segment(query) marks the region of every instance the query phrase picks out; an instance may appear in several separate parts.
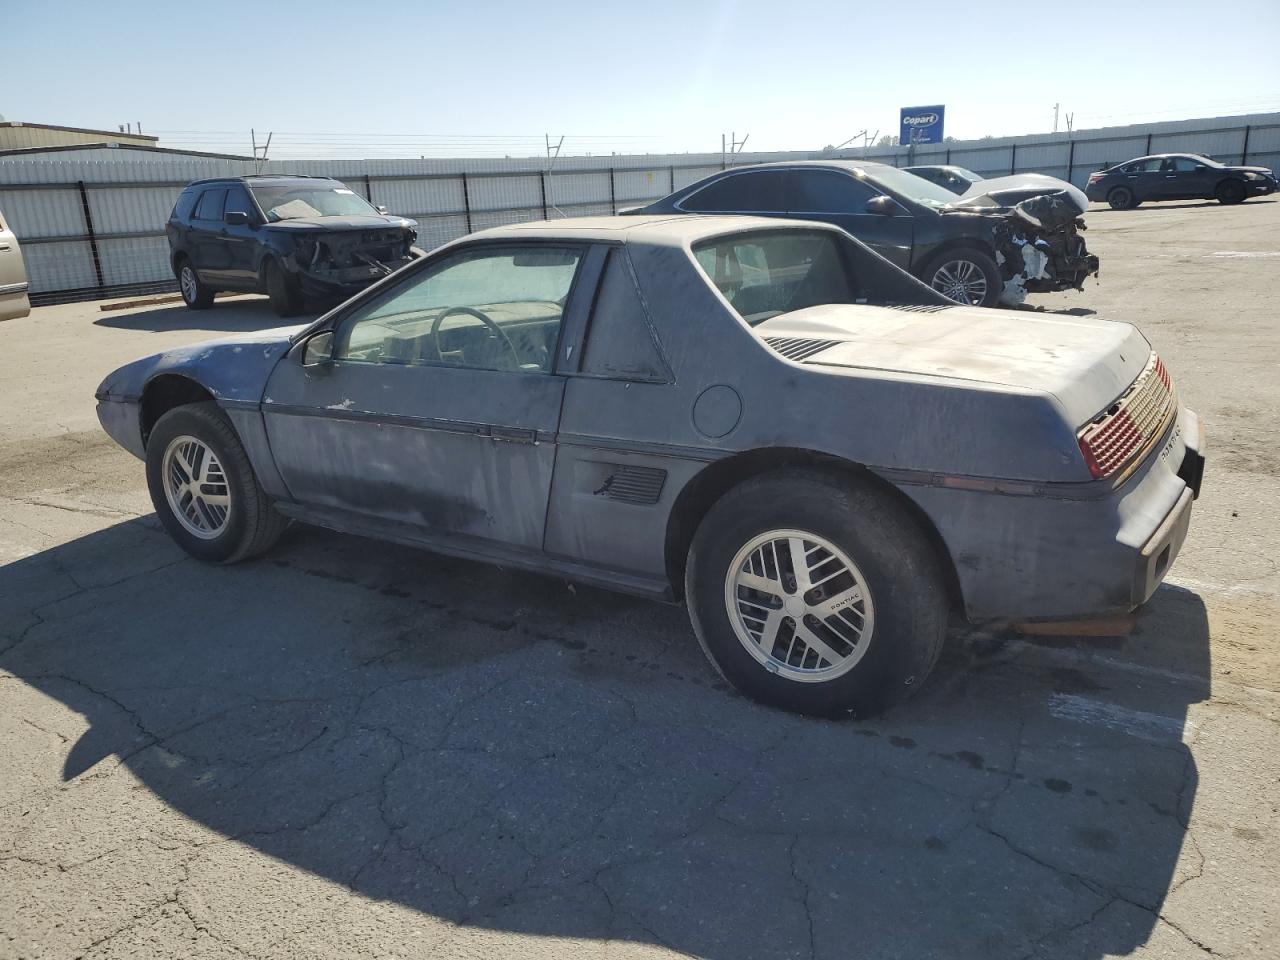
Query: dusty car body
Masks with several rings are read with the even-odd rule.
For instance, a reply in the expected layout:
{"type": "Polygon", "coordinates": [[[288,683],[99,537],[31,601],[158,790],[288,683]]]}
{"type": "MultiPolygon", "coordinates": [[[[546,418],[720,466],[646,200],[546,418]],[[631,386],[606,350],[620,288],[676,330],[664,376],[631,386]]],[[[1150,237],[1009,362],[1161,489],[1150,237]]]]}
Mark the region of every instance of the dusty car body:
{"type": "Polygon", "coordinates": [[[183,347],[134,362],[108,375],[97,392],[99,420],[114,440],[145,461],[154,504],[168,531],[194,556],[225,563],[269,548],[285,517],[663,599],[685,599],[703,648],[731,682],[763,701],[813,713],[870,712],[918,687],[939,653],[949,607],[974,620],[1078,617],[1133,609],[1149,597],[1180,550],[1203,471],[1203,431],[1142,334],[1126,323],[955,306],[835,227],[746,217],[690,217],[569,219],[505,227],[462,238],[385,280],[312,324],[183,347]]]}
{"type": "Polygon", "coordinates": [[[1083,191],[1066,181],[1038,173],[1022,173],[990,178],[984,177],[965,168],[953,165],[921,165],[900,168],[945,188],[963,199],[978,200],[985,197],[998,206],[1011,206],[1030,198],[1047,194],[1064,193],[1074,200],[1081,214],[1088,210],[1088,199],[1083,191]]]}
{"type": "MultiPolygon", "coordinates": [[[[1021,303],[1028,293],[1081,289],[1086,278],[1099,272],[1098,258],[1088,252],[1081,232],[1084,228],[1076,200],[1056,194],[1050,227],[1040,224],[1041,216],[1027,216],[1020,203],[1002,204],[995,197],[981,194],[960,198],[923,178],[884,164],[858,161],[811,161],[751,165],[712,175],[630,214],[687,213],[730,213],[810,219],[837,225],[954,302],[992,307],[998,303],[1021,303]]],[[[1042,205],[1040,196],[1022,202],[1042,205]]]]}
{"type": "Polygon", "coordinates": [[[195,181],[179,197],[166,225],[172,267],[186,304],[196,310],[208,307],[217,291],[267,292],[277,312],[284,317],[301,312],[308,301],[329,302],[349,297],[416,258],[416,223],[372,206],[339,181],[326,178],[294,176],[255,176],[195,181]]]}
{"type": "Polygon", "coordinates": [[[23,257],[16,237],[4,220],[3,211],[0,211],[0,321],[25,317],[30,311],[27,277],[23,257]]]}
{"type": "Polygon", "coordinates": [[[1240,203],[1251,197],[1268,195],[1280,189],[1280,181],[1271,169],[1257,166],[1229,166],[1199,154],[1163,154],[1137,158],[1090,174],[1086,192],[1091,201],[1106,202],[1115,210],[1131,209],[1143,202],[1194,199],[1216,199],[1225,206],[1240,203]]]}

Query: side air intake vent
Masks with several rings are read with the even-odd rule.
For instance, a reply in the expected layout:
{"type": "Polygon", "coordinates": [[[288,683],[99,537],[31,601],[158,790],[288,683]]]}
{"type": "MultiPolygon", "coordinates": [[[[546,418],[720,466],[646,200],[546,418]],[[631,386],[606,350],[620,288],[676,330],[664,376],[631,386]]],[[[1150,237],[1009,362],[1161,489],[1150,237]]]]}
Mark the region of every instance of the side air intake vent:
{"type": "Polygon", "coordinates": [[[794,361],[802,361],[843,341],[835,340],[823,340],[803,338],[766,338],[766,343],[777,352],[783,356],[794,361]]]}
{"type": "Polygon", "coordinates": [[[601,487],[595,493],[616,501],[640,505],[651,505],[657,503],[661,495],[667,474],[665,470],[641,466],[615,464],[610,466],[611,470],[605,478],[601,487]]]}

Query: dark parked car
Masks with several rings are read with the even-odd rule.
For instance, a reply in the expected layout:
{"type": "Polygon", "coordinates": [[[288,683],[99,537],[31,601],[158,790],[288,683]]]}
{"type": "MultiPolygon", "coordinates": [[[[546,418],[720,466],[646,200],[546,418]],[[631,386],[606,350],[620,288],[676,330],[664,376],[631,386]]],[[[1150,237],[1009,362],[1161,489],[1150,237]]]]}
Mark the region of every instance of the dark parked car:
{"type": "Polygon", "coordinates": [[[279,316],[301,313],[308,300],[324,302],[347,298],[414,259],[417,223],[376,208],[336,179],[295,176],[252,176],[196,181],[183,190],[166,225],[173,269],[186,305],[194,309],[208,308],[219,291],[266,292],[279,316]]]}
{"type": "Polygon", "coordinates": [[[1269,168],[1250,166],[1227,166],[1207,157],[1194,154],[1163,154],[1138,158],[1091,174],[1086,190],[1089,200],[1108,203],[1113,209],[1126,210],[1150,201],[1198,199],[1215,199],[1224,204],[1238,204],[1250,197],[1271,194],[1280,188],[1275,174],[1269,168]]]}
{"type": "Polygon", "coordinates": [[[206,561],[228,563],[268,550],[289,518],[687,604],[699,640],[717,668],[738,687],[765,702],[817,714],[869,713],[918,689],[939,656],[951,608],[977,620],[1073,617],[1132,608],[1148,599],[1173,562],[1186,534],[1203,467],[1204,434],[1195,414],[1180,405],[1169,373],[1139,331],[1125,323],[954,306],[836,227],[745,217],[572,218],[497,228],[447,244],[306,327],[266,331],[166,351],[115,370],[98,388],[98,414],[109,435],[142,460],[158,518],[186,552],[206,561]]]}
{"type": "Polygon", "coordinates": [[[712,175],[647,206],[626,213],[734,213],[818,220],[841,227],[954,302],[971,305],[993,306],[999,302],[1020,303],[1027,293],[1081,288],[1086,277],[1098,271],[1098,259],[1089,254],[1079,231],[1083,227],[1077,202],[1061,194],[1007,206],[986,195],[959,198],[947,190],[902,169],[878,163],[845,161],[809,161],[748,166],[712,175]]]}

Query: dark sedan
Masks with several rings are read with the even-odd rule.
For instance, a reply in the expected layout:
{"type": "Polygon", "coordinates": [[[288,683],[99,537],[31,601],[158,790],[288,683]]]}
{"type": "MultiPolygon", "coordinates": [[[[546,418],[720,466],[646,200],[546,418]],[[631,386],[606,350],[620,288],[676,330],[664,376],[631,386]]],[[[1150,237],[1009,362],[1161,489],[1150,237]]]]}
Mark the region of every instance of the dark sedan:
{"type": "Polygon", "coordinates": [[[1077,202],[1065,194],[1038,197],[1010,206],[987,194],[960,197],[916,175],[888,165],[857,161],[811,161],[747,166],[715,174],[629,214],[736,213],[822,221],[843,228],[897,266],[908,271],[954,302],[981,306],[1021,302],[1027,293],[1081,288],[1085,278],[1098,270],[1097,258],[1089,254],[1078,231],[1083,227],[1077,202]]]}
{"type": "Polygon", "coordinates": [[[1224,204],[1238,204],[1251,197],[1271,194],[1280,188],[1280,183],[1271,169],[1253,166],[1228,166],[1205,156],[1193,154],[1163,154],[1138,158],[1091,174],[1085,191],[1090,201],[1106,202],[1116,210],[1131,209],[1144,202],[1195,199],[1215,199],[1224,204]]]}

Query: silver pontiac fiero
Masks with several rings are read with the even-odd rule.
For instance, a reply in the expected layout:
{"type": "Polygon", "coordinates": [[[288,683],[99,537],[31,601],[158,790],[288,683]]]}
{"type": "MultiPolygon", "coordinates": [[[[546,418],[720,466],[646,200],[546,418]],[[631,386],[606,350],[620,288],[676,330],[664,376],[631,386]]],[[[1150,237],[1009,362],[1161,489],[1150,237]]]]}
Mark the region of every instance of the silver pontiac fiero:
{"type": "Polygon", "coordinates": [[[200,344],[136,361],[109,375],[97,392],[100,421],[111,436],[143,461],[156,513],[175,540],[197,559],[227,564],[267,551],[291,519],[687,604],[695,633],[713,664],[732,684],[765,703],[818,715],[869,714],[918,689],[938,657],[952,610],[976,621],[1077,618],[1132,610],[1151,595],[1179,553],[1202,477],[1204,434],[1196,415],[1179,404],[1172,376],[1139,331],[1124,322],[955,306],[835,227],[773,219],[680,216],[579,219],[509,226],[467,236],[400,270],[311,324],[200,344]]]}

